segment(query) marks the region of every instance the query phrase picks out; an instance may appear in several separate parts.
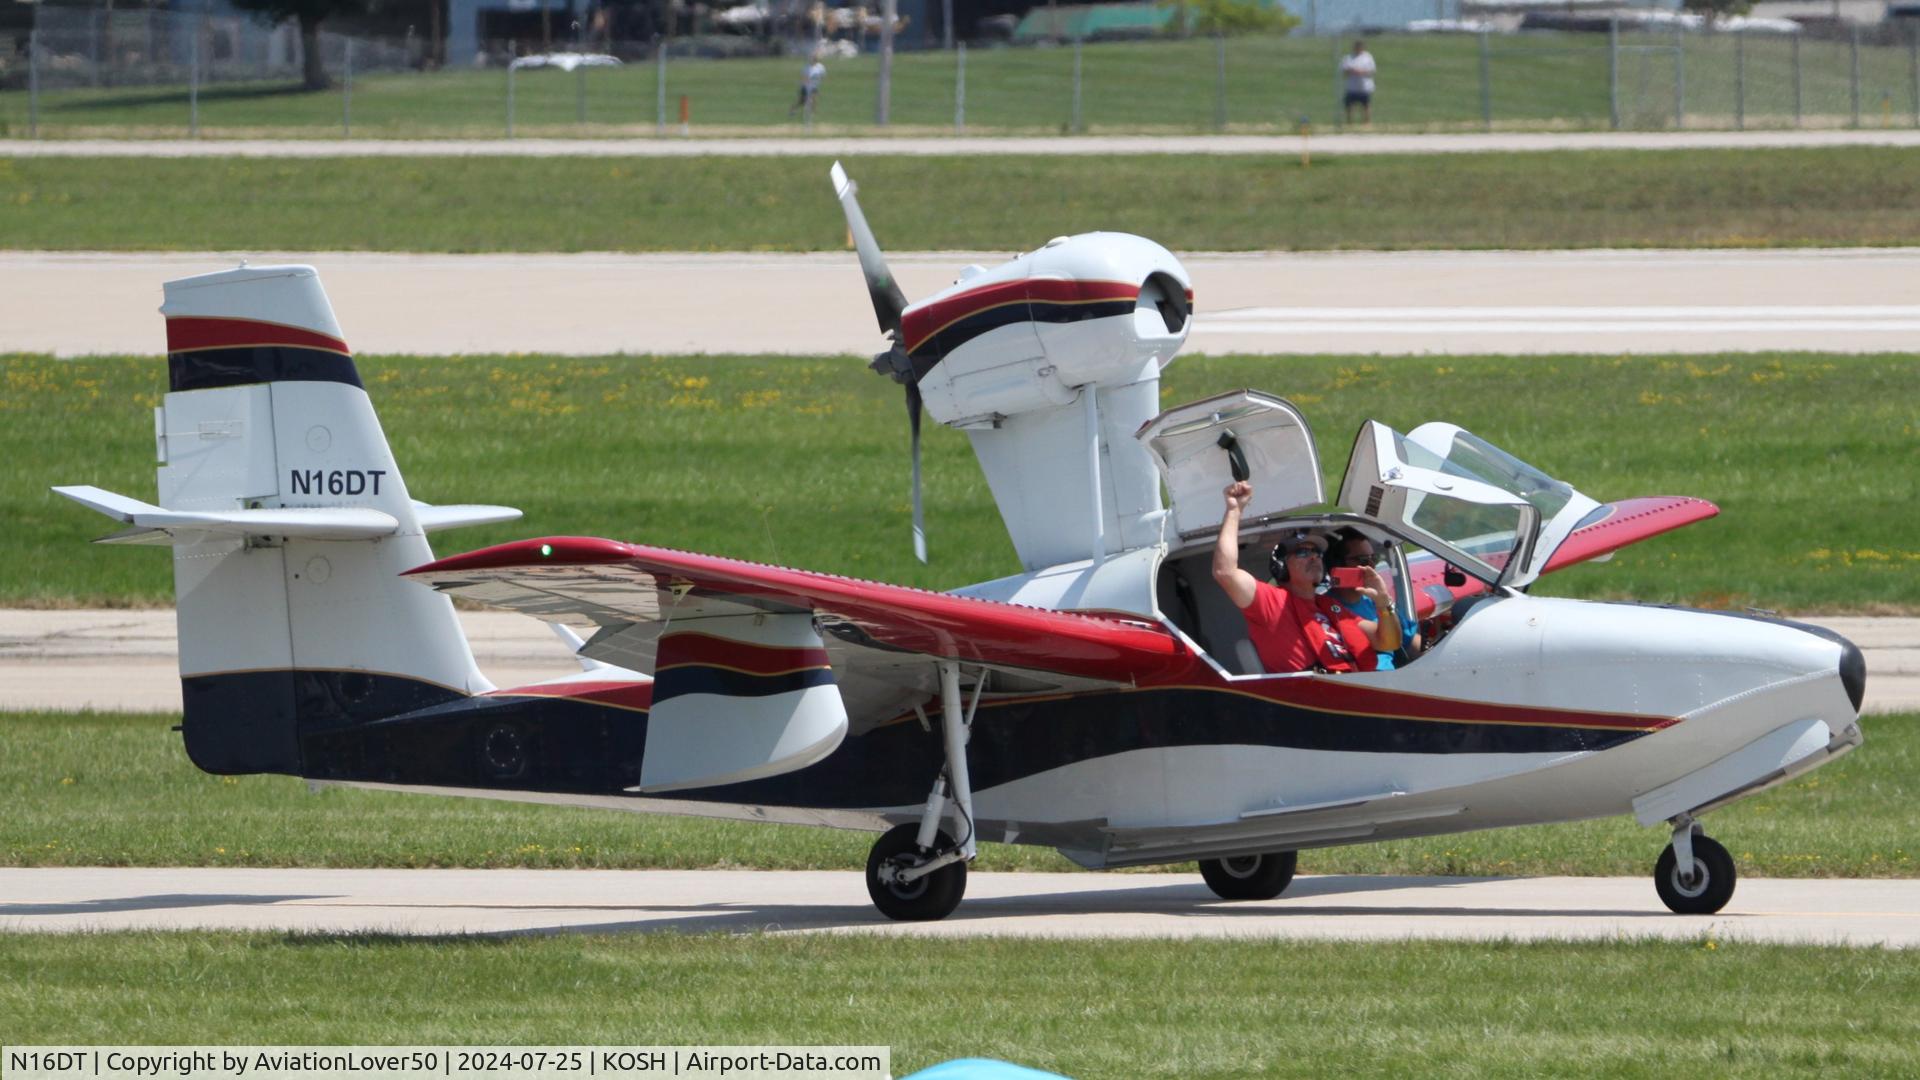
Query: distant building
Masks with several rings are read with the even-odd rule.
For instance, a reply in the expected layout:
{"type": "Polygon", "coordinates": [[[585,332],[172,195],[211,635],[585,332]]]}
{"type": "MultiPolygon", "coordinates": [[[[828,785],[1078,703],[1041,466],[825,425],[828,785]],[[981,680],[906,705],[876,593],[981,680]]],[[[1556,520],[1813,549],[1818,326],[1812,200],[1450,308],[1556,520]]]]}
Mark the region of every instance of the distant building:
{"type": "Polygon", "coordinates": [[[566,49],[586,41],[592,27],[586,0],[448,0],[446,56],[448,65],[462,66],[515,51],[524,54],[566,49]]]}

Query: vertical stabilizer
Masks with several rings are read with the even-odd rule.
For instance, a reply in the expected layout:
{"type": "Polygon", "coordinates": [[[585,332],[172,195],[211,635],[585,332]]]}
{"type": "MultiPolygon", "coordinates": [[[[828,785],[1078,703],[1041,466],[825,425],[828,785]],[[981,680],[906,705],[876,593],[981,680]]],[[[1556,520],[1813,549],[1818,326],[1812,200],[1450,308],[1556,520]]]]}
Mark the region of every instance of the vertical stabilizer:
{"type": "Polygon", "coordinates": [[[242,534],[172,528],[187,751],[208,772],[300,772],[303,739],[487,689],[447,598],[400,582],[397,575],[432,558],[420,521],[316,273],[304,265],[242,268],[169,282],[165,287],[169,390],[157,412],[160,508],[223,515],[242,522],[242,534]],[[317,538],[244,527],[248,513],[290,509],[337,517],[346,510],[395,523],[390,533],[371,538],[317,538]]]}

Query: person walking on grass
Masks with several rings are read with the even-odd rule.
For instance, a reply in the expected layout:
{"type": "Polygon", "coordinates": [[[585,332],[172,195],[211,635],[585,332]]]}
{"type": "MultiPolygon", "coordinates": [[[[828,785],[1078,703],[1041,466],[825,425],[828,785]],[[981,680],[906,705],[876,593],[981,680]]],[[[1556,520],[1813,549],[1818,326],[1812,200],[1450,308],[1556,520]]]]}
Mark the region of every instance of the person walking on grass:
{"type": "Polygon", "coordinates": [[[810,119],[814,115],[821,86],[827,70],[817,54],[804,70],[796,101],[790,108],[789,113],[790,120],[797,112],[804,110],[804,115],[810,119]]]}
{"type": "Polygon", "coordinates": [[[1370,104],[1375,88],[1376,62],[1361,40],[1355,40],[1349,55],[1342,58],[1339,69],[1344,79],[1344,93],[1343,104],[1346,123],[1352,123],[1354,105],[1359,105],[1362,111],[1362,122],[1370,126],[1371,120],[1370,104]]]}

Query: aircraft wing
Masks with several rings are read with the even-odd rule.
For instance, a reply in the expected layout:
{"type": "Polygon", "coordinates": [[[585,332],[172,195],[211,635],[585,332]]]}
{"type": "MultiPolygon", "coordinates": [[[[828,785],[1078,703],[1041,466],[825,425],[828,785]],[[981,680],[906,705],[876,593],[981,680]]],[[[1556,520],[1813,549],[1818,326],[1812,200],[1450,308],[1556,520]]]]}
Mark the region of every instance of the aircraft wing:
{"type": "Polygon", "coordinates": [[[655,643],[670,626],[713,616],[811,613],[826,643],[843,691],[874,706],[915,701],[938,685],[930,657],[995,668],[994,692],[1047,692],[1094,685],[1124,685],[1185,666],[1189,650],[1159,623],[1136,615],[1055,611],[596,538],[556,537],[505,544],[437,561],[407,572],[407,576],[448,594],[595,631],[581,655],[652,673],[655,643]]]}
{"type": "MultiPolygon", "coordinates": [[[[1628,499],[1601,505],[1553,551],[1542,572],[1548,573],[1583,562],[1606,557],[1621,548],[1718,515],[1718,506],[1705,500],[1681,496],[1654,496],[1628,499]]],[[[1411,564],[1410,571],[1418,618],[1428,618],[1444,604],[1486,591],[1486,584],[1470,576],[1464,585],[1448,586],[1443,581],[1445,566],[1436,558],[1425,558],[1411,564]]]]}

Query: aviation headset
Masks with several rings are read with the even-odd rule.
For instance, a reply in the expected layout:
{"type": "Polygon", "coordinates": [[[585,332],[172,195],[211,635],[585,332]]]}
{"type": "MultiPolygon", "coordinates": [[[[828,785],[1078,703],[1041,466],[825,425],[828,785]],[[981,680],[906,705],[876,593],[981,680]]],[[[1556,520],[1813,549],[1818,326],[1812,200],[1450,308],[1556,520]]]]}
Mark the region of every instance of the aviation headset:
{"type": "Polygon", "coordinates": [[[1271,552],[1269,558],[1270,577],[1275,584],[1284,585],[1289,579],[1284,551],[1304,541],[1320,539],[1327,545],[1323,552],[1322,566],[1324,577],[1327,554],[1331,552],[1331,541],[1305,530],[1299,530],[1282,539],[1271,552]]]}

